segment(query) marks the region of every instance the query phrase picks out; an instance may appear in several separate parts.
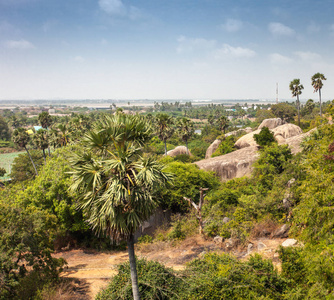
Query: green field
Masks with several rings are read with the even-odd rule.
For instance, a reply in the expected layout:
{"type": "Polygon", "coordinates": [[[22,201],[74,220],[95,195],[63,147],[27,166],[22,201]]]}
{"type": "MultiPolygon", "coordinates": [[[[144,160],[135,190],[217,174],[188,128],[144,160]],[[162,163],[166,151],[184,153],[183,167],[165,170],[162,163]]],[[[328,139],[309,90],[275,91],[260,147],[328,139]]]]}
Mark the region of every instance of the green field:
{"type": "Polygon", "coordinates": [[[2,167],[6,169],[7,173],[5,176],[6,178],[10,172],[11,165],[13,162],[13,161],[19,154],[24,153],[24,151],[22,152],[8,153],[0,154],[0,167],[2,167]]]}

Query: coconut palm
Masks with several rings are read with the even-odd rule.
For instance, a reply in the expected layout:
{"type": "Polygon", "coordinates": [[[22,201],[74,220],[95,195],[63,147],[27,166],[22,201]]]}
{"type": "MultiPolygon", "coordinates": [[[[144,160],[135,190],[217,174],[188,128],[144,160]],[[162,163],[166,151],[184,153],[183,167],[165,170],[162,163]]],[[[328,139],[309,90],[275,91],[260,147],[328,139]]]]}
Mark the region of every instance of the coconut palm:
{"type": "Polygon", "coordinates": [[[35,164],[27,148],[27,144],[29,143],[30,138],[25,128],[20,127],[14,130],[12,138],[14,143],[18,145],[20,147],[25,149],[30,159],[35,171],[35,172],[38,177],[38,172],[35,164]]]}
{"type": "Polygon", "coordinates": [[[179,134],[183,142],[184,141],[186,143],[187,153],[189,154],[188,144],[188,140],[192,137],[194,133],[194,129],[193,122],[189,119],[185,117],[184,117],[179,120],[177,125],[178,131],[179,134]]]}
{"type": "Polygon", "coordinates": [[[220,131],[223,131],[224,135],[226,130],[229,126],[229,121],[226,116],[220,116],[217,120],[216,122],[218,127],[220,131]]]}
{"type": "Polygon", "coordinates": [[[149,218],[157,205],[157,201],[152,195],[153,190],[159,185],[164,184],[168,181],[169,175],[163,172],[163,167],[151,157],[145,158],[141,156],[141,148],[150,138],[151,130],[147,122],[142,117],[120,114],[106,117],[95,126],[91,131],[87,132],[84,138],[85,151],[81,154],[74,157],[72,163],[73,169],[73,183],[70,189],[79,196],[79,207],[85,214],[90,225],[97,234],[106,234],[114,240],[125,239],[127,240],[132,282],[133,299],[140,299],[137,277],[134,249],[134,234],[141,223],[149,218]]]}
{"type": "Polygon", "coordinates": [[[321,95],[321,90],[323,86],[323,80],[327,80],[327,78],[325,78],[324,74],[320,73],[316,73],[311,77],[312,83],[313,89],[314,87],[314,92],[319,92],[319,96],[320,112],[320,116],[322,116],[322,112],[321,95]]]}
{"type": "Polygon", "coordinates": [[[165,154],[166,156],[167,154],[167,148],[166,143],[168,139],[172,136],[174,132],[174,128],[172,127],[174,123],[173,118],[167,114],[163,113],[158,113],[155,119],[155,122],[157,126],[157,133],[160,140],[164,142],[165,154]]]}
{"type": "Polygon", "coordinates": [[[300,79],[295,79],[291,81],[289,87],[292,93],[293,98],[294,97],[297,97],[297,101],[296,101],[298,113],[298,126],[300,126],[300,106],[299,95],[301,95],[304,88],[302,84],[300,84],[300,79]]]}

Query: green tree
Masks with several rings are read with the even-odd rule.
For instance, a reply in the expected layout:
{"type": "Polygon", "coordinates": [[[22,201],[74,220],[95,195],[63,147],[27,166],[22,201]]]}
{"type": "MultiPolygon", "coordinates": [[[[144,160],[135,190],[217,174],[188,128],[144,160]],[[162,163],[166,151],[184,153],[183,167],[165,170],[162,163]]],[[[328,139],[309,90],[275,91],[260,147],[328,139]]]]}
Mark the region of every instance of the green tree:
{"type": "Polygon", "coordinates": [[[292,94],[293,97],[297,97],[297,102],[296,100],[298,115],[298,126],[300,126],[300,104],[299,95],[301,95],[304,88],[302,84],[300,84],[300,79],[295,79],[290,82],[289,89],[291,90],[292,94]]]}
{"type": "Polygon", "coordinates": [[[186,143],[187,153],[189,154],[188,146],[188,142],[191,137],[192,137],[194,133],[194,129],[193,122],[189,119],[185,117],[184,117],[180,119],[177,124],[178,132],[183,142],[184,141],[186,143]]]}
{"type": "Polygon", "coordinates": [[[174,132],[174,128],[172,127],[174,123],[173,121],[173,117],[172,117],[167,114],[163,113],[160,113],[156,115],[156,117],[155,122],[157,126],[157,133],[160,140],[164,142],[165,154],[166,156],[167,154],[167,140],[172,136],[174,132]]]}
{"type": "Polygon", "coordinates": [[[13,133],[13,142],[19,146],[20,147],[25,149],[35,170],[35,173],[38,177],[38,172],[35,164],[27,148],[27,145],[30,139],[29,135],[28,134],[24,128],[17,128],[13,133]]]}
{"type": "MultiPolygon", "coordinates": [[[[39,123],[41,124],[42,128],[47,129],[50,127],[53,122],[53,119],[51,115],[47,112],[43,112],[39,114],[38,119],[39,123]]],[[[50,157],[51,155],[50,148],[48,144],[48,153],[50,157]]]]}
{"type": "Polygon", "coordinates": [[[311,83],[314,89],[314,92],[319,92],[319,97],[320,111],[320,115],[322,118],[322,112],[321,95],[321,90],[323,86],[323,80],[327,80],[327,78],[325,78],[324,74],[320,73],[315,73],[311,78],[312,83],[311,83]]]}
{"type": "Polygon", "coordinates": [[[157,186],[165,184],[169,179],[168,175],[164,173],[162,165],[158,164],[152,157],[145,158],[140,155],[142,146],[149,140],[151,130],[146,120],[138,116],[119,114],[111,117],[106,117],[96,125],[94,129],[85,135],[85,144],[88,151],[73,158],[73,183],[71,188],[79,197],[79,208],[83,210],[92,228],[99,234],[103,233],[108,235],[113,239],[127,239],[133,294],[135,300],[140,300],[134,251],[134,234],[141,223],[149,218],[157,205],[157,201],[152,195],[153,191],[157,186]],[[94,157],[93,153],[98,153],[99,157],[94,157]]]}
{"type": "Polygon", "coordinates": [[[4,119],[4,118],[0,116],[0,139],[3,140],[9,140],[10,138],[10,134],[7,122],[4,119]]]}
{"type": "Polygon", "coordinates": [[[268,127],[263,127],[260,132],[259,134],[254,134],[254,138],[258,145],[262,147],[267,146],[277,141],[275,140],[274,135],[271,131],[270,131],[268,127]]]}
{"type": "Polygon", "coordinates": [[[286,103],[277,103],[279,104],[272,105],[271,110],[275,117],[280,118],[285,121],[288,122],[294,121],[293,120],[297,113],[296,109],[293,105],[286,103]]]}
{"type": "Polygon", "coordinates": [[[217,119],[216,123],[220,131],[223,131],[224,135],[226,130],[229,126],[229,121],[226,116],[221,116],[217,119]]]}

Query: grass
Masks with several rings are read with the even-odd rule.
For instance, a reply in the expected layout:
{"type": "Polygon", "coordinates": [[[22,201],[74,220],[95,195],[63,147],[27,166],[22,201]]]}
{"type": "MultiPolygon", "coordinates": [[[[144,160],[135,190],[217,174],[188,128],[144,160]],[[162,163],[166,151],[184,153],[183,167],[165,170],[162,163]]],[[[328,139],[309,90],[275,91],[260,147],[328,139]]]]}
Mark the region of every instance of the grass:
{"type": "Polygon", "coordinates": [[[1,167],[5,168],[7,172],[6,175],[1,179],[7,179],[11,169],[11,165],[12,165],[14,159],[20,154],[24,153],[24,151],[20,152],[8,153],[0,154],[0,167],[1,167]]]}

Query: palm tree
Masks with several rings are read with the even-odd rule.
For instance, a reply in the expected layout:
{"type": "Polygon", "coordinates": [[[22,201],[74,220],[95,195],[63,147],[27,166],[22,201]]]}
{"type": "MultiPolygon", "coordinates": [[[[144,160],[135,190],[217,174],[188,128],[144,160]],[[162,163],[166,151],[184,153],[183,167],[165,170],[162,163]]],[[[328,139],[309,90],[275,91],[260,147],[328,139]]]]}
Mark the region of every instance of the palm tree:
{"type": "Polygon", "coordinates": [[[314,87],[314,92],[319,92],[319,96],[320,112],[320,116],[322,116],[322,112],[321,95],[321,90],[323,86],[323,80],[327,80],[327,78],[325,78],[324,74],[320,73],[316,73],[311,77],[312,83],[313,89],[314,87]]]}
{"type": "MultiPolygon", "coordinates": [[[[51,116],[48,112],[43,112],[38,115],[38,120],[42,127],[42,128],[47,129],[50,127],[53,122],[53,118],[51,116]]],[[[48,147],[48,151],[49,157],[51,156],[50,149],[49,145],[48,147]]]]}
{"type": "Polygon", "coordinates": [[[34,162],[26,146],[29,142],[30,138],[28,134],[24,128],[20,127],[14,130],[12,138],[14,143],[18,145],[20,147],[25,149],[30,159],[35,171],[35,172],[38,177],[38,172],[34,162]]]}
{"type": "Polygon", "coordinates": [[[300,84],[300,79],[295,79],[291,81],[289,87],[292,93],[292,94],[293,97],[297,97],[297,101],[296,101],[298,113],[298,126],[300,126],[300,106],[299,95],[303,94],[302,93],[303,88],[304,89],[303,85],[300,84]]]}
{"type": "Polygon", "coordinates": [[[141,148],[149,140],[151,133],[151,128],[145,120],[138,116],[120,114],[112,116],[107,116],[94,127],[91,131],[87,132],[84,138],[85,152],[74,157],[72,162],[73,170],[73,183],[70,189],[79,196],[79,207],[86,215],[89,223],[97,234],[106,234],[114,240],[126,239],[127,241],[132,283],[133,299],[140,299],[137,277],[136,264],[134,252],[134,234],[142,222],[147,220],[157,206],[157,201],[152,195],[153,190],[158,186],[167,182],[170,177],[163,171],[163,167],[151,157],[145,158],[141,156],[141,148]]]}
{"type": "Polygon", "coordinates": [[[223,131],[224,135],[226,130],[229,126],[229,121],[226,116],[221,116],[217,119],[216,123],[217,122],[218,127],[220,131],[223,131]]]}
{"type": "Polygon", "coordinates": [[[40,129],[34,134],[33,139],[33,141],[37,148],[42,149],[43,153],[43,157],[46,165],[46,161],[45,148],[46,150],[49,146],[49,141],[48,132],[44,129],[40,129]]]}
{"type": "Polygon", "coordinates": [[[173,119],[173,117],[172,117],[167,114],[163,113],[158,113],[155,119],[155,122],[157,126],[157,133],[160,140],[164,142],[165,154],[166,156],[167,154],[167,148],[166,144],[167,140],[168,139],[172,136],[174,132],[174,128],[171,126],[174,124],[173,119]]]}
{"type": "Polygon", "coordinates": [[[177,125],[178,131],[179,134],[183,142],[184,141],[186,143],[187,153],[189,154],[188,144],[188,140],[192,137],[194,133],[194,129],[193,122],[189,119],[185,117],[184,117],[179,120],[177,125]]]}

